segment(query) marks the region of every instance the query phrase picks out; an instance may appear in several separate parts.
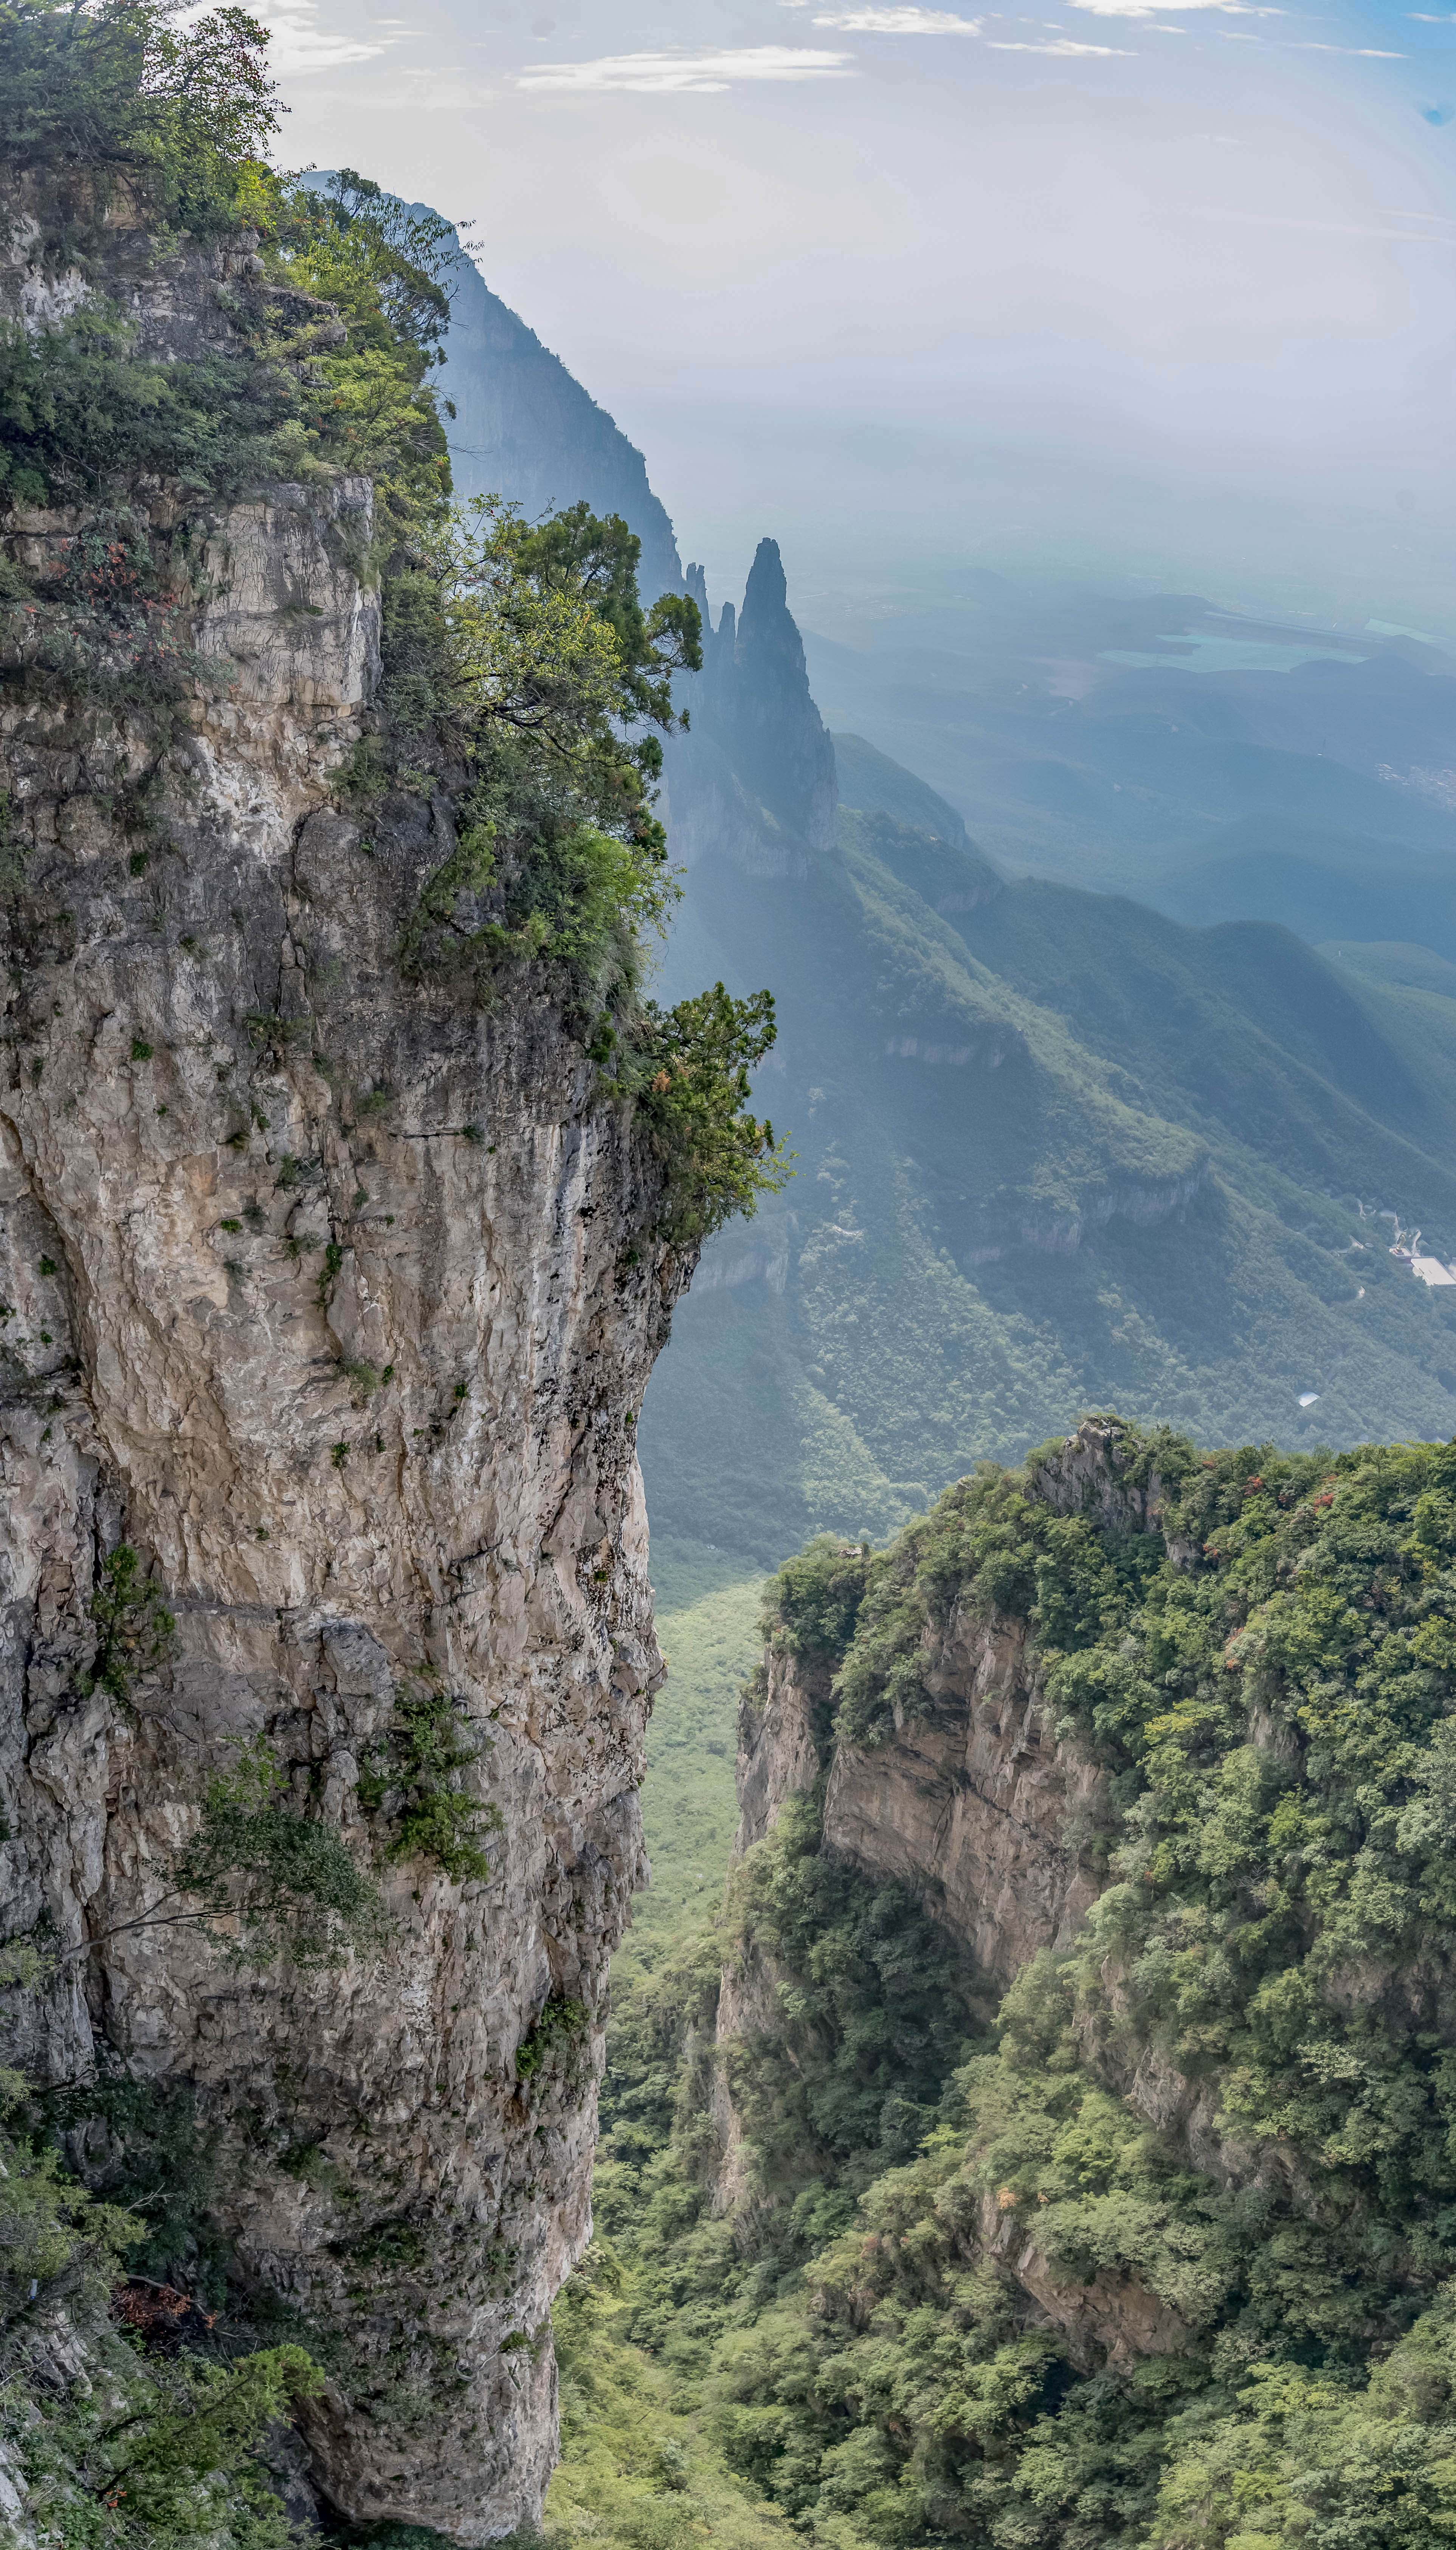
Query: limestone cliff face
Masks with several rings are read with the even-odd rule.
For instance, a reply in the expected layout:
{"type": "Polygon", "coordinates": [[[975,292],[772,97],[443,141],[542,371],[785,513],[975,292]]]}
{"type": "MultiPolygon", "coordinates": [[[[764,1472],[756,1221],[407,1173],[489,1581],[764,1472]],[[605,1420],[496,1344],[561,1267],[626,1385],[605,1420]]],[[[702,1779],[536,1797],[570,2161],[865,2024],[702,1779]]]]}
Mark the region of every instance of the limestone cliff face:
{"type": "MultiPolygon", "coordinates": [[[[931,1713],[899,1721],[892,1739],[867,1751],[832,1739],[832,1667],[772,1646],[740,1705],[736,1784],[741,1815],[734,1849],[738,1858],[769,1831],[785,1800],[825,1778],[825,1846],[875,1876],[891,1877],[915,1894],[968,1953],[994,2001],[1038,1949],[1067,1945],[1099,1891],[1100,1877],[1078,1847],[1095,1822],[1100,1774],[1075,1741],[1058,1742],[1045,1712],[1038,1666],[1023,1620],[998,1618],[988,1622],[958,1604],[922,1671],[931,1713]]],[[[1126,1443],[1116,1422],[1092,1419],[1033,1469],[1031,1490],[1059,1513],[1089,1513],[1108,1528],[1146,1530],[1159,1519],[1162,1491],[1155,1473],[1145,1489],[1122,1478],[1126,1443]]]]}
{"type": "Polygon", "coordinates": [[[1020,1626],[992,1627],[956,1618],[929,1687],[939,1706],[935,1718],[908,1723],[883,1756],[838,1747],[829,1776],[825,1827],[827,1847],[873,1872],[892,1875],[922,1900],[971,1955],[977,1970],[998,1995],[1040,1947],[1067,1945],[1098,1887],[1067,1838],[1074,1812],[1088,1803],[1098,1777],[1090,1764],[1052,1739],[1020,1626]]]}
{"type": "Polygon", "coordinates": [[[825,1733],[832,1711],[830,1668],[807,1664],[771,1645],[765,1650],[761,1676],[744,1687],[739,1706],[735,1787],[740,1815],[732,1856],[737,1860],[770,1830],[786,1798],[811,1790],[824,1765],[825,1733]]]}
{"type": "MultiPolygon", "coordinates": [[[[597,1077],[540,968],[506,983],[489,1011],[401,977],[397,948],[422,881],[452,845],[448,798],[391,795],[361,825],[338,811],[339,768],[378,675],[379,606],[359,572],[372,533],[368,483],[277,486],[210,521],[193,643],[224,662],[163,734],[73,699],[6,716],[3,784],[11,799],[0,1118],[0,1765],[4,1932],[49,1940],[55,1975],[15,2010],[17,2054],[50,2078],[82,2078],[106,2049],[158,2084],[190,2083],[218,2149],[218,2211],[247,2278],[331,2337],[331,2383],[309,2432],[318,2487],[349,2516],[429,2523],[459,2544],[485,2543],[535,2512],[555,2442],[548,2301],[584,2243],[608,1959],[643,1871],[637,1805],[644,1723],[661,1668],[652,1625],[634,1415],[689,1266],[652,1238],[659,1175],[597,1077]],[[141,1927],[213,1774],[263,1733],[304,1801],[380,1874],[395,1926],[381,1954],[321,1972],[230,1964],[189,1925],[141,1927]],[[489,1880],[455,1883],[420,1858],[387,1868],[357,1786],[361,1754],[421,1681],[453,1696],[476,1750],[475,1792],[500,1814],[489,1880]],[[169,1653],[137,1678],[125,1706],[91,1683],[97,1572],[122,1538],[135,1545],[177,1621],[169,1653]],[[515,2056],[550,1998],[585,2010],[572,2042],[520,2081],[515,2056]]],[[[222,276],[203,257],[161,274],[173,316],[210,327],[222,276]]],[[[32,567],[64,559],[77,517],[17,516],[11,539],[32,567]]],[[[19,259],[9,306],[42,287],[19,259]]]]}
{"type": "MultiPolygon", "coordinates": [[[[866,1751],[832,1738],[832,1664],[804,1664],[786,1648],[771,1646],[739,1709],[737,1857],[769,1833],[787,1799],[824,1783],[824,1847],[878,1880],[892,1879],[910,1891],[967,1954],[973,1996],[988,2018],[1013,1979],[1040,1949],[1069,1947],[1104,1879],[1085,1845],[1097,1828],[1101,1773],[1075,1741],[1056,1739],[1023,1620],[977,1618],[958,1605],[920,1667],[930,1713],[901,1719],[888,1741],[866,1751]]],[[[1170,2350],[1186,2334],[1176,2314],[1132,2277],[1101,2271],[1086,2288],[1057,2278],[1021,2222],[998,2211],[993,2198],[983,2207],[978,2245],[1020,2284],[1031,2318],[1056,2325],[1081,2368],[1170,2350]]],[[[728,2049],[747,2038],[781,2033],[781,1995],[795,1983],[750,1936],[725,1969],[720,1997],[713,2114],[722,2158],[714,2198],[752,2243],[755,2202],[750,2152],[728,2089],[728,2049]]],[[[1157,1525],[1163,1494],[1155,1473],[1144,1487],[1123,1476],[1127,1445],[1116,1422],[1090,1420],[1030,1472],[1030,1489],[1060,1513],[1089,1513],[1108,1528],[1144,1530],[1157,1525]]],[[[1197,2167],[1237,2174],[1213,2130],[1213,2095],[1152,2060],[1122,2086],[1150,2123],[1180,2137],[1197,2167]]],[[[1175,1564],[1193,1555],[1168,1543],[1175,1564]]]]}
{"type": "Polygon", "coordinates": [[[1074,1817],[1095,1796],[1097,1772],[1081,1755],[1055,1743],[1042,1716],[1038,1684],[1020,1623],[988,1625],[956,1615],[927,1681],[936,1714],[905,1723],[891,1742],[871,1751],[816,1743],[815,1727],[826,1721],[827,1672],[775,1652],[768,1662],[764,1699],[746,1699],[740,1714],[738,1855],[768,1832],[786,1797],[806,1791],[825,1771],[825,1846],[875,1876],[893,1878],[917,1896],[968,1953],[984,1982],[989,2006],[1038,1948],[1066,1944],[1097,1892],[1097,1883],[1066,1838],[1074,1817]]]}

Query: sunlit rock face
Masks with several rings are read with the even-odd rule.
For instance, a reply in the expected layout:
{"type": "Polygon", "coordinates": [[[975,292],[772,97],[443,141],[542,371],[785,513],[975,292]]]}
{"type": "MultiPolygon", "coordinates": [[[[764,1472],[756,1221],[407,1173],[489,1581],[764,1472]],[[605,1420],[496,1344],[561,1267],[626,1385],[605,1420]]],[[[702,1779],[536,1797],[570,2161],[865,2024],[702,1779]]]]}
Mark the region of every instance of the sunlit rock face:
{"type": "MultiPolygon", "coordinates": [[[[608,1962],[643,1869],[637,1802],[645,1719],[662,1668],[653,1632],[634,1418],[688,1265],[654,1238],[661,1178],[598,1076],[542,968],[501,982],[489,1010],[402,975],[399,944],[423,883],[454,841],[449,794],[387,796],[354,821],[340,776],[379,671],[379,607],[365,570],[373,525],[368,481],[275,487],[201,525],[189,641],[214,669],[164,721],[59,693],[6,719],[5,1011],[0,1062],[0,1758],[5,1934],[34,1933],[57,1958],[51,1984],[16,2000],[12,2060],[72,2080],[107,2053],[158,2085],[190,2084],[217,2154],[216,2210],[247,2288],[282,2299],[327,2345],[330,2381],[308,2428],[317,2490],[353,2519],[400,2518],[473,2546],[535,2517],[555,2443],[549,2301],[585,2242],[608,1962]],[[306,1815],[333,1825],[385,1891],[392,1925],[382,1947],[328,1970],[230,1962],[190,1923],[125,1928],[155,1908],[212,1776],[265,1735],[306,1815]],[[360,1792],[360,1764],[420,1691],[453,1699],[475,1796],[497,1812],[488,1878],[455,1882],[426,1855],[389,1863],[390,1798],[360,1792]],[[175,1617],[167,1652],[140,1660],[123,1699],[92,1685],[99,1571],[125,1541],[175,1617]],[[520,2077],[516,2056],[551,2002],[559,2017],[542,2060],[520,2077]]],[[[153,270],[167,336],[216,341],[220,260],[197,253],[153,270]]],[[[60,573],[79,516],[18,515],[11,543],[34,571],[60,573]]],[[[8,307],[42,288],[19,260],[8,307]]]]}

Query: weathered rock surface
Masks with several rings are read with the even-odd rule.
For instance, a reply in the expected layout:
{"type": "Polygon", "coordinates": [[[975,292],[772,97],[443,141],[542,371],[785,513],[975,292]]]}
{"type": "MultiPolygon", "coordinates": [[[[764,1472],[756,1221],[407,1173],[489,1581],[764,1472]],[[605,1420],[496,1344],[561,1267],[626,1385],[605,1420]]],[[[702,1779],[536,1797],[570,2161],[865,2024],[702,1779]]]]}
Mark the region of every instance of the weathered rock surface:
{"type": "Polygon", "coordinates": [[[956,1614],[926,1680],[935,1714],[907,1722],[889,1743],[868,1751],[826,1740],[832,1705],[827,1667],[805,1667],[784,1650],[768,1650],[761,1690],[745,1693],[739,1719],[737,1856],[769,1831],[785,1800],[825,1774],[825,1846],[877,1877],[891,1877],[915,1894],[969,1954],[992,2002],[1039,1947],[1066,1945],[1098,1891],[1096,1878],[1067,1840],[1068,1827],[1096,1796],[1097,1771],[1074,1747],[1056,1745],[1045,1721],[1022,1623],[987,1623],[956,1614]]]}
{"type": "Polygon", "coordinates": [[[929,1687],[938,1705],[935,1717],[907,1723],[891,1745],[872,1753],[837,1747],[829,1776],[825,1822],[825,1845],[873,1874],[892,1876],[916,1895],[967,1951],[996,1997],[1040,1947],[1067,1945],[1099,1889],[1097,1880],[1067,1841],[1073,1812],[1089,1803],[1097,1784],[1096,1770],[1072,1748],[1056,1745],[1045,1720],[1019,1624],[996,1626],[956,1618],[929,1687]]]}
{"type": "MultiPolygon", "coordinates": [[[[884,1744],[866,1750],[833,1740],[832,1666],[803,1664],[786,1648],[771,1645],[739,1708],[737,1857],[765,1837],[789,1798],[824,1782],[824,1846],[878,1880],[894,1879],[916,1897],[968,1955],[973,1995],[989,2017],[1007,1987],[1040,1949],[1069,1947],[1104,1879],[1084,1845],[1097,1826],[1101,1773],[1076,1742],[1055,1737],[1023,1621],[980,1618],[958,1606],[920,1666],[930,1713],[904,1720],[884,1744]]],[[[1056,2327],[1081,2370],[1176,2349],[1187,2334],[1177,2314],[1133,2277],[1102,2269],[1089,2284],[1069,2284],[1052,2270],[1026,2226],[989,2195],[967,2232],[968,2252],[991,2256],[1021,2288],[1030,2319],[1056,2327]]],[[[780,2034],[782,1996],[795,1982],[750,1936],[723,1970],[711,2113],[721,2156],[713,2197],[752,2245],[756,2203],[751,2152],[731,2095],[732,2049],[750,2037],[780,2034]]],[[[1030,1490],[1061,1514],[1088,1513],[1111,1529],[1155,1528],[1163,1502],[1156,1473],[1143,1485],[1129,1477],[1129,1444],[1116,1421],[1090,1420],[1031,1471],[1030,1490]]],[[[1181,2139],[1194,2166],[1237,2176],[1234,2157],[1213,2132],[1212,2093],[1150,2062],[1124,2088],[1149,2122],[1181,2139]]]]}
{"type": "Polygon", "coordinates": [[[1141,2356],[1172,2353],[1186,2341],[1188,2330],[1173,2308],[1131,2275],[1101,2267],[1089,2278],[1072,2280],[1056,2272],[1011,2209],[1002,2209],[994,2193],[982,2198],[979,2224],[981,2250],[1014,2276],[1033,2305],[1033,2317],[1059,2331],[1071,2361],[1081,2373],[1092,2373],[1105,2364],[1127,2366],[1141,2356]]]}
{"type": "MultiPolygon", "coordinates": [[[[318,2485],[353,2518],[398,2517],[479,2545],[534,2515],[555,2445],[548,2302],[585,2241],[608,1959],[643,1870],[637,1803],[645,1719],[661,1668],[652,1622],[634,1417],[688,1266],[648,1235],[660,1212],[659,1174],[597,1079],[553,983],[522,974],[485,1013],[402,976],[396,951],[422,881],[453,844],[449,799],[389,796],[362,826],[339,812],[338,773],[378,671],[378,603],[358,572],[372,532],[367,482],[273,489],[212,522],[197,643],[228,677],[160,731],[76,701],[8,716],[1,743],[14,823],[0,1088],[0,1770],[4,1934],[38,1933],[60,1958],[50,1986],[18,2002],[16,2051],[51,2078],[81,2075],[103,2046],[157,2083],[190,2083],[219,2147],[218,2211],[248,2277],[334,2340],[334,2372],[309,2433],[318,2485]],[[323,1973],[230,1965],[189,1924],[116,1931],[153,1908],[211,1775],[264,1733],[303,1800],[373,1863],[387,1834],[359,1804],[360,1754],[422,1684],[453,1695],[476,1746],[475,1792],[500,1814],[489,1880],[455,1883],[420,1858],[381,1871],[395,1929],[381,1955],[323,1973]],[[119,1703],[89,1683],[97,1571],[121,1538],[135,1544],[177,1621],[171,1651],[119,1703]],[[516,2052],[551,1995],[587,2012],[572,2048],[519,2082],[516,2052]]],[[[205,257],[165,273],[169,332],[207,336],[220,280],[205,257]]],[[[33,515],[15,537],[53,553],[72,524],[33,515]]]]}
{"type": "Polygon", "coordinates": [[[830,1668],[806,1665],[772,1644],[765,1649],[761,1676],[745,1687],[739,1702],[735,1788],[740,1816],[733,1851],[735,1862],[770,1830],[786,1798],[811,1790],[824,1765],[825,1741],[832,1712],[830,1668]]]}

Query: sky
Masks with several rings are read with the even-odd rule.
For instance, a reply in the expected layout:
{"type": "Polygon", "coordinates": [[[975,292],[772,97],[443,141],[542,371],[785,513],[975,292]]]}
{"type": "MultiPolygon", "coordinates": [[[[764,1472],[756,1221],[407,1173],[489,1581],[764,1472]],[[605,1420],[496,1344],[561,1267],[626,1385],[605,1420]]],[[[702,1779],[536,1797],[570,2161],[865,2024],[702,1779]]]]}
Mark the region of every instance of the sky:
{"type": "Polygon", "coordinates": [[[1456,6],[1411,12],[1389,0],[1043,0],[1029,12],[844,0],[420,0],[403,15],[387,0],[288,0],[267,17],[287,106],[281,149],[293,165],[347,163],[463,224],[483,274],[640,444],[687,555],[705,559],[718,592],[738,588],[756,537],[777,534],[801,608],[986,566],[1009,574],[1203,592],[1223,603],[1335,626],[1375,616],[1455,633],[1456,6]]]}

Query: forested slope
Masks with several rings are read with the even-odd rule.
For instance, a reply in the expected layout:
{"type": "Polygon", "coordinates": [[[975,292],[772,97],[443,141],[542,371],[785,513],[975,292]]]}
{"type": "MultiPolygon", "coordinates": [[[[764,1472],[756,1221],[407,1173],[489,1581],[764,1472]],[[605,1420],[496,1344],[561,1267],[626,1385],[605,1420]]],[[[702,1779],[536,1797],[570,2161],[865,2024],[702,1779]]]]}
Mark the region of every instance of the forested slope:
{"type": "MultiPolygon", "coordinates": [[[[1221,2544],[1435,2545],[1456,2518],[1456,2083],[1452,2083],[1456,1459],[1439,1445],[1203,1455],[1185,1438],[1101,1422],[1017,1472],[983,1468],[882,1554],[823,1539],[784,1569],[771,1593],[764,1663],[745,1694],[739,1778],[750,1841],[718,1938],[691,1939],[627,1996],[614,2038],[596,2304],[644,2351],[763,2518],[837,2550],[904,2550],[967,2539],[1003,2550],[1212,2550],[1221,2544]],[[931,1842],[952,1809],[1013,1814],[1083,1883],[1089,1911],[1019,1901],[1019,1940],[985,1895],[956,1898],[896,1803],[912,1771],[931,1842]],[[857,1779],[879,1803],[845,1837],[857,1779]]],[[[676,2532],[604,2526],[611,2541],[717,2538],[694,2474],[660,2475],[646,2493],[676,2497],[676,2532]]]]}

